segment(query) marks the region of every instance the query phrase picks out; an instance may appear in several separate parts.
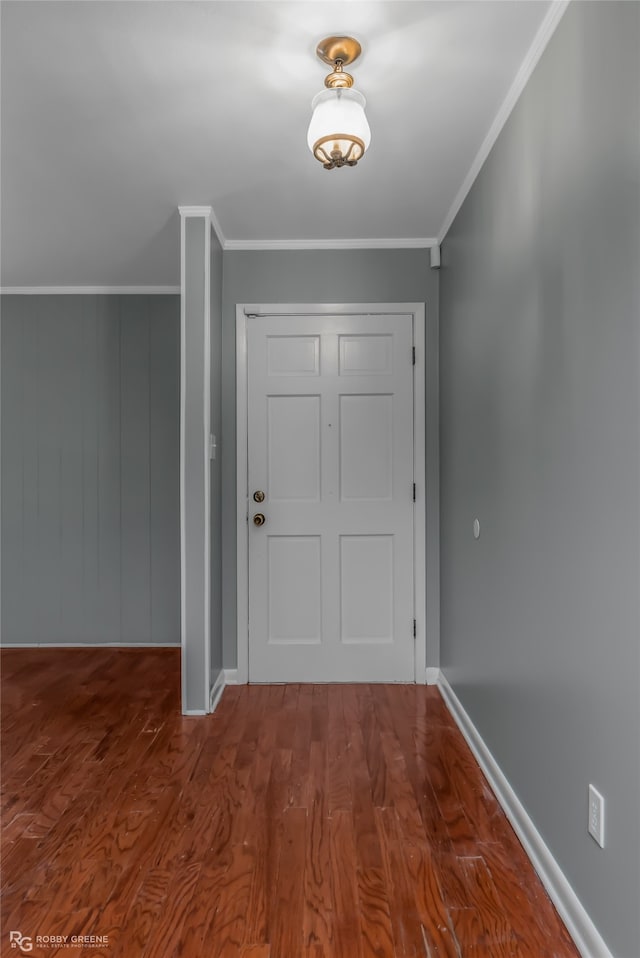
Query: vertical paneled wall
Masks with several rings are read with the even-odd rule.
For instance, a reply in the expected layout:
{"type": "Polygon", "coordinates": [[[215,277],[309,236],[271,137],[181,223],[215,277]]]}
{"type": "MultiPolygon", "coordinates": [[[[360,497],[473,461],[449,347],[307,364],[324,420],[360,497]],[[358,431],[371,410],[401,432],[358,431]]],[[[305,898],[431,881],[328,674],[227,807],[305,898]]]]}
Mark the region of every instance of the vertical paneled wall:
{"type": "Polygon", "coordinates": [[[1,302],[2,362],[2,643],[63,643],[180,643],[179,421],[179,296],[68,296],[3,296],[1,302]]]}

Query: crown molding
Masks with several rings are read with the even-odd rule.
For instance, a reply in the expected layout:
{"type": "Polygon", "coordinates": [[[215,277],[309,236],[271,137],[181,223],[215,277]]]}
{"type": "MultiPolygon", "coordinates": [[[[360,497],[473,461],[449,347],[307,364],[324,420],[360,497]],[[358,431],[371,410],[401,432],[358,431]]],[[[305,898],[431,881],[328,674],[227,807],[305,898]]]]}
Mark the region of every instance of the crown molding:
{"type": "Polygon", "coordinates": [[[0,294],[5,295],[171,295],[180,294],[180,285],[174,286],[8,286],[0,287],[0,294]]]}
{"type": "Polygon", "coordinates": [[[225,237],[216,214],[211,206],[210,220],[213,230],[216,235],[222,249],[225,249],[227,241],[225,237]]]}
{"type": "Polygon", "coordinates": [[[438,240],[434,237],[416,238],[320,239],[296,240],[237,240],[227,239],[223,245],[226,251],[290,250],[394,249],[429,248],[437,244],[438,240]]]}
{"type": "Polygon", "coordinates": [[[446,215],[436,241],[440,245],[445,237],[495,143],[563,16],[571,0],[554,0],[538,31],[506,96],[473,161],[471,166],[456,195],[446,215]]]}
{"type": "Polygon", "coordinates": [[[213,211],[211,205],[179,205],[178,208],[179,212],[182,217],[211,217],[213,211]]]}
{"type": "Polygon", "coordinates": [[[226,248],[226,240],[218,219],[212,206],[184,205],[179,205],[178,210],[182,218],[189,217],[204,217],[208,218],[222,248],[226,248]]]}

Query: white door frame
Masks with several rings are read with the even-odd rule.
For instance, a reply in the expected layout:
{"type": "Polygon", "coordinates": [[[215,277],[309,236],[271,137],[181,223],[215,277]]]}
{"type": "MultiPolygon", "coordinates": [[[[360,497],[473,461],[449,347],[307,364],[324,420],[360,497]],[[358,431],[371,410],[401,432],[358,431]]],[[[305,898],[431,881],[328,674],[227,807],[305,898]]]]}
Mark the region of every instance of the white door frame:
{"type": "Polygon", "coordinates": [[[413,317],[415,357],[413,372],[414,431],[414,480],[416,484],[416,500],[413,511],[414,533],[414,616],[416,620],[416,639],[414,645],[415,683],[424,684],[426,680],[426,473],[425,450],[426,445],[425,370],[425,307],[424,303],[360,304],[237,304],[236,309],[236,444],[237,468],[237,680],[240,685],[248,682],[249,635],[248,516],[248,408],[247,353],[247,318],[289,315],[370,315],[409,314],[413,317]]]}

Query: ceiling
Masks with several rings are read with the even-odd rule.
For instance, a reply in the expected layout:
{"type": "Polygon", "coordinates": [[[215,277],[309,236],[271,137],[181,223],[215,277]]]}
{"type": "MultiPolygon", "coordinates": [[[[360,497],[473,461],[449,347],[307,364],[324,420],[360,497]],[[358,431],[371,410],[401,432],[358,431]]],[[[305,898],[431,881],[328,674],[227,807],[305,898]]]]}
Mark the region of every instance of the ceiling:
{"type": "Polygon", "coordinates": [[[1,6],[2,79],[1,286],[166,286],[179,283],[179,205],[211,205],[226,248],[361,246],[427,246],[442,238],[500,123],[536,50],[544,48],[556,6],[543,0],[444,0],[390,0],[323,2],[312,0],[242,0],[77,2],[4,0],[1,6]],[[349,69],[366,98],[373,143],[357,167],[325,171],[305,145],[311,99],[322,87],[327,68],[315,56],[316,43],[327,34],[353,34],[362,43],[363,56],[349,69]]]}

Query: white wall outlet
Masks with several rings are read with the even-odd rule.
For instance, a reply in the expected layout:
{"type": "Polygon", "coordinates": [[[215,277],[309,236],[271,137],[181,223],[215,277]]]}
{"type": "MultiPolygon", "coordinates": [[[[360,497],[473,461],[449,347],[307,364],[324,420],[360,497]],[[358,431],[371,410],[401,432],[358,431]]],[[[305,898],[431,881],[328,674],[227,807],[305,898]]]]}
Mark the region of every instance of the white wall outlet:
{"type": "Polygon", "coordinates": [[[604,797],[590,783],[589,788],[589,808],[588,829],[589,833],[600,846],[604,848],[604,797]]]}

